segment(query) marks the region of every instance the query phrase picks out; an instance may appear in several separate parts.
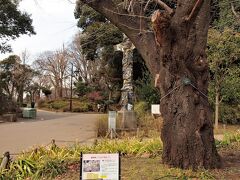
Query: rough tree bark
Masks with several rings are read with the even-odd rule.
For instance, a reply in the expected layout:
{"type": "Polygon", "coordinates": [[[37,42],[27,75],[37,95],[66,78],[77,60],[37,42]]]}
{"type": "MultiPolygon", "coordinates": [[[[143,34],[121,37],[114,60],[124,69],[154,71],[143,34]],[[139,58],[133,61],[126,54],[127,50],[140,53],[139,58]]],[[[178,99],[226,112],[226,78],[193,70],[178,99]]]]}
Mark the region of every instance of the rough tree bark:
{"type": "MultiPolygon", "coordinates": [[[[208,65],[205,51],[207,40],[207,35],[210,18],[210,0],[178,0],[176,8],[172,11],[163,6],[164,12],[156,11],[152,16],[152,27],[149,27],[149,18],[143,17],[142,14],[140,1],[135,0],[135,9],[134,14],[130,14],[119,5],[116,5],[116,1],[108,0],[80,0],[84,3],[87,4],[94,9],[104,15],[124,33],[127,35],[141,54],[153,76],[159,73],[159,87],[161,95],[166,98],[161,99],[161,111],[164,121],[161,136],[163,143],[163,162],[171,166],[183,168],[215,168],[220,166],[220,158],[216,150],[213,133],[212,113],[208,101],[206,97],[208,84],[208,65]],[[188,82],[184,84],[183,82],[187,77],[188,82]]],[[[161,1],[160,6],[165,3],[161,1]]],[[[154,2],[160,2],[159,0],[154,2]]]]}

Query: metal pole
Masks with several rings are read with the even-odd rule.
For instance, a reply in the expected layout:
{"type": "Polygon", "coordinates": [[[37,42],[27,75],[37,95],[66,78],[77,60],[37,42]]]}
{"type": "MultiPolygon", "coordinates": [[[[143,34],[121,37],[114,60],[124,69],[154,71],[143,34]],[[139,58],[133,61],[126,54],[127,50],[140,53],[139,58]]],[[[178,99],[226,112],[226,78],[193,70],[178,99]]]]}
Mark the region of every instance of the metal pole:
{"type": "Polygon", "coordinates": [[[72,85],[73,71],[73,63],[71,63],[72,67],[71,65],[71,71],[70,84],[70,109],[69,107],[71,113],[72,111],[72,90],[73,92],[72,85]]]}

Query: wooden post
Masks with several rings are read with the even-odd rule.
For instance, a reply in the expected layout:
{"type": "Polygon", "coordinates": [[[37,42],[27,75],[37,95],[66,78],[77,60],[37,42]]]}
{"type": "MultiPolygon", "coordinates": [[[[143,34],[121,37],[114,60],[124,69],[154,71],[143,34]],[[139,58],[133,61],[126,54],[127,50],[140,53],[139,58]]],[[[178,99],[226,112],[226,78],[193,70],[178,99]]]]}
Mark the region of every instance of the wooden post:
{"type": "Polygon", "coordinates": [[[10,161],[10,154],[8,151],[4,153],[4,156],[0,166],[0,170],[8,169],[7,168],[10,161]]]}

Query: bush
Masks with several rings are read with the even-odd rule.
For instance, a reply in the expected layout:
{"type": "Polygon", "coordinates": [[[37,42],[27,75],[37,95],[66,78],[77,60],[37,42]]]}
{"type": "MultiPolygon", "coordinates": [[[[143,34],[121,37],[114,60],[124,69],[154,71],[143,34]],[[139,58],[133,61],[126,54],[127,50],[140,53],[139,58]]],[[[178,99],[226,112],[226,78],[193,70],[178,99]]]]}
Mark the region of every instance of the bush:
{"type": "Polygon", "coordinates": [[[157,132],[160,132],[162,127],[162,121],[163,123],[162,117],[160,117],[156,119],[151,115],[149,111],[148,104],[145,102],[142,101],[135,104],[134,109],[136,113],[138,121],[138,127],[139,127],[144,130],[145,134],[145,136],[147,136],[149,135],[151,130],[157,130],[157,132]]]}
{"type": "Polygon", "coordinates": [[[227,105],[223,104],[220,109],[220,115],[221,119],[220,121],[224,122],[222,123],[236,124],[240,124],[240,106],[238,105],[227,105]]]}
{"type": "MultiPolygon", "coordinates": [[[[47,108],[51,110],[53,109],[56,110],[62,110],[64,112],[68,112],[70,111],[69,104],[69,99],[63,99],[59,100],[53,100],[45,102],[41,102],[40,108],[47,108]]],[[[83,102],[78,99],[73,99],[72,104],[72,111],[75,112],[86,112],[93,111],[93,105],[87,102],[83,102]]]]}
{"type": "Polygon", "coordinates": [[[103,98],[100,92],[99,91],[96,91],[92,92],[88,94],[87,95],[87,96],[90,101],[96,102],[100,102],[104,99],[103,98]]]}
{"type": "Polygon", "coordinates": [[[151,106],[151,104],[159,104],[160,96],[160,95],[157,89],[150,84],[140,83],[136,88],[136,94],[137,98],[139,101],[143,101],[147,103],[149,109],[151,106]]]}
{"type": "Polygon", "coordinates": [[[88,103],[82,103],[81,109],[83,113],[84,112],[92,111],[93,109],[92,105],[88,103]]]}
{"type": "Polygon", "coordinates": [[[240,130],[238,130],[234,133],[225,133],[224,136],[223,140],[221,141],[216,140],[215,143],[218,148],[223,147],[229,146],[230,144],[235,143],[240,143],[240,130]]]}
{"type": "Polygon", "coordinates": [[[89,85],[83,82],[80,81],[76,83],[75,88],[74,90],[79,97],[83,96],[92,91],[92,89],[93,88],[89,87],[89,85]]]}
{"type": "Polygon", "coordinates": [[[54,102],[50,104],[50,108],[52,108],[58,110],[63,108],[69,105],[69,102],[61,100],[58,100],[54,101],[54,102]]]}
{"type": "Polygon", "coordinates": [[[142,101],[139,102],[134,105],[134,110],[136,113],[138,118],[140,118],[146,115],[146,114],[149,110],[148,105],[146,102],[142,101]]]}

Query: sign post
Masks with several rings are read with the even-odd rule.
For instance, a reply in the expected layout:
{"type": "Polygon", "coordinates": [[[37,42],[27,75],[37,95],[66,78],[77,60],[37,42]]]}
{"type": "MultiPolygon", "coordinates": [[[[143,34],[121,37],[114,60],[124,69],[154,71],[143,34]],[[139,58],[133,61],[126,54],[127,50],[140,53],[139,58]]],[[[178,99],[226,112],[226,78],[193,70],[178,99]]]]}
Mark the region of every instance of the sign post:
{"type": "Polygon", "coordinates": [[[116,128],[116,118],[117,114],[116,111],[109,111],[108,122],[108,131],[107,136],[111,135],[110,136],[111,139],[115,138],[116,135],[117,137],[116,128]]]}

